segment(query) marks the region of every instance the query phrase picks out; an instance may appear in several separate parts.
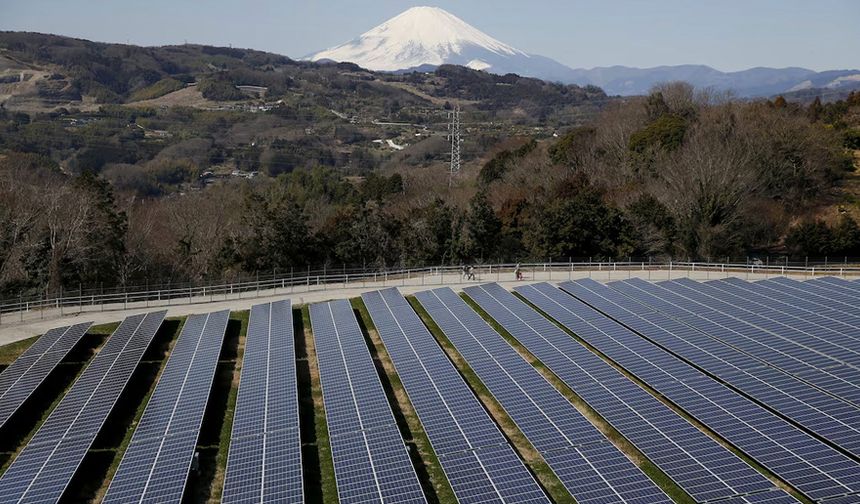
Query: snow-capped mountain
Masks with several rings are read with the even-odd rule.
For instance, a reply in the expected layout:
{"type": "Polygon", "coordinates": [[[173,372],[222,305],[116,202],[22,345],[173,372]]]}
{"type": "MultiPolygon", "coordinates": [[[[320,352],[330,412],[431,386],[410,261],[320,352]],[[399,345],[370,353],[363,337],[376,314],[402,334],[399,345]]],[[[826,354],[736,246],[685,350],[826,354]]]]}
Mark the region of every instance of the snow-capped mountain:
{"type": "Polygon", "coordinates": [[[616,66],[587,69],[573,69],[546,57],[530,54],[495,39],[443,9],[432,7],[413,7],[356,38],[341,45],[307,56],[311,61],[351,62],[370,70],[392,72],[416,70],[429,71],[443,64],[460,65],[497,74],[514,73],[523,76],[572,84],[600,86],[609,95],[644,95],[656,84],[671,81],[685,81],[697,87],[734,91],[739,97],[766,97],[797,90],[818,89],[854,89],[860,87],[860,70],[840,70],[817,72],[802,68],[755,68],[734,72],[723,72],[704,65],[684,65],[637,68],[616,66]]]}
{"type": "Polygon", "coordinates": [[[306,58],[315,61],[329,60],[340,62],[352,62],[366,69],[389,72],[431,68],[444,64],[455,64],[499,74],[511,73],[550,80],[569,80],[571,69],[548,58],[527,54],[484,33],[443,9],[432,7],[413,7],[356,38],[344,44],[311,55],[306,58]]]}

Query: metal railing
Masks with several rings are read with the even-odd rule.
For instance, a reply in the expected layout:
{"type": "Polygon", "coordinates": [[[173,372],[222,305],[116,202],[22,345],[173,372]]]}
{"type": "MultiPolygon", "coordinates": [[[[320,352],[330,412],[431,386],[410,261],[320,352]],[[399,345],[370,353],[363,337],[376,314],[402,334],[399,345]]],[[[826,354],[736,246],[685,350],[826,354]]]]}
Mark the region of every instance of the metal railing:
{"type": "MultiPolygon", "coordinates": [[[[84,312],[147,308],[255,298],[315,291],[351,288],[453,284],[477,281],[512,281],[515,264],[473,265],[474,281],[464,275],[461,266],[433,266],[370,272],[362,271],[317,272],[300,276],[292,275],[209,285],[196,285],[122,292],[90,293],[0,303],[0,324],[22,322],[26,319],[50,318],[84,312]]],[[[706,279],[710,273],[718,273],[723,276],[762,277],[784,275],[810,277],[830,275],[834,276],[860,278],[860,265],[837,264],[813,266],[774,265],[733,263],[625,261],[614,262],[554,262],[519,264],[527,279],[560,280],[572,278],[574,273],[593,275],[611,279],[613,274],[619,279],[638,271],[651,278],[651,272],[663,272],[662,276],[654,275],[656,280],[697,273],[706,279]]]]}

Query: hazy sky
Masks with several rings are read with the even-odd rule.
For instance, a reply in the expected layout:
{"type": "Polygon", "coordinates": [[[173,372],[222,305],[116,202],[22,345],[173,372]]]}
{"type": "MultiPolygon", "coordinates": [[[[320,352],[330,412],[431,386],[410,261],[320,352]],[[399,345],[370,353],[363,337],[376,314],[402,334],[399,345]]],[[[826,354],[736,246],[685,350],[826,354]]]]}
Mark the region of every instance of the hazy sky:
{"type": "Polygon", "coordinates": [[[179,44],[189,42],[251,48],[276,52],[296,58],[347,41],[413,5],[432,5],[446,9],[494,37],[527,52],[551,57],[572,67],[623,65],[642,67],[688,63],[707,64],[721,70],[737,70],[757,66],[803,66],[814,70],[860,68],[860,0],[545,0],[487,0],[416,2],[391,0],[261,1],[225,0],[0,0],[0,30],[22,30],[54,33],[102,41],[150,45],[179,44]]]}

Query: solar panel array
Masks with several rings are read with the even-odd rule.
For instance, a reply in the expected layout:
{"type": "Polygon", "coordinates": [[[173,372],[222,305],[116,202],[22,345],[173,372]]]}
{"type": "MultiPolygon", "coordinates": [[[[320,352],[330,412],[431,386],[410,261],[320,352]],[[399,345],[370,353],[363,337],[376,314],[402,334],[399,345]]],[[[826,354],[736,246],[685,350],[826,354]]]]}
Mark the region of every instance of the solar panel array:
{"type": "Polygon", "coordinates": [[[860,295],[860,285],[842,278],[834,277],[819,277],[809,280],[809,283],[819,287],[825,288],[846,294],[855,296],[860,295]]]}
{"type": "Polygon", "coordinates": [[[52,329],[47,332],[39,338],[10,365],[0,373],[0,427],[1,429],[12,416],[74,347],[90,327],[91,321],[70,326],[52,329]]]}
{"type": "Polygon", "coordinates": [[[463,504],[482,503],[549,503],[548,498],[451,362],[407,302],[395,288],[362,294],[364,302],[394,364],[395,368],[428,436],[434,450],[458,500],[463,504]]]}
{"type": "Polygon", "coordinates": [[[825,305],[818,304],[808,299],[783,294],[756,283],[751,283],[735,278],[727,278],[704,283],[722,293],[727,293],[738,299],[743,299],[747,306],[762,307],[777,313],[801,317],[816,326],[830,329],[859,342],[860,340],[860,316],[845,314],[825,305]]]}
{"type": "MultiPolygon", "coordinates": [[[[760,361],[687,324],[655,311],[644,304],[635,302],[623,294],[593,280],[585,279],[560,284],[564,290],[655,343],[727,383],[742,392],[777,411],[790,420],[851,451],[860,453],[860,410],[782,371],[766,366],[760,361]]],[[[644,303],[654,297],[638,296],[644,303]]],[[[699,318],[691,311],[689,318],[699,318]]]]}
{"type": "MultiPolygon", "coordinates": [[[[680,298],[679,304],[689,303],[688,298],[707,303],[713,300],[713,296],[732,302],[714,306],[721,309],[707,307],[712,316],[725,321],[711,332],[726,332],[733,345],[772,366],[792,375],[852,404],[856,407],[860,406],[860,387],[857,380],[858,369],[843,359],[837,359],[826,355],[827,347],[832,348],[835,342],[846,348],[860,345],[860,341],[852,341],[852,332],[858,332],[843,322],[837,322],[829,315],[801,310],[798,302],[776,294],[777,299],[763,296],[755,290],[768,290],[739,280],[702,285],[679,284],[637,287],[655,289],[663,296],[680,298]],[[782,324],[777,327],[771,320],[780,320],[782,324]],[[825,330],[828,326],[841,332],[825,330]],[[761,320],[762,315],[768,315],[769,319],[761,320]],[[836,327],[843,324],[847,329],[836,327]],[[815,349],[820,347],[824,352],[815,349]]],[[[851,355],[842,354],[845,359],[851,360],[851,355]]]]}
{"type": "Polygon", "coordinates": [[[576,341],[550,321],[500,286],[491,284],[465,288],[466,292],[472,299],[578,395],[698,502],[762,502],[787,503],[796,501],[783,491],[775,490],[772,484],[751,467],[576,341]]]}
{"type": "Polygon", "coordinates": [[[857,300],[852,297],[841,296],[833,291],[814,284],[809,282],[800,282],[792,279],[780,277],[755,282],[755,284],[765,287],[790,296],[800,296],[818,304],[848,315],[855,317],[860,313],[860,309],[857,305],[857,300]]]}
{"type": "Polygon", "coordinates": [[[748,301],[723,293],[715,292],[711,286],[688,280],[661,283],[665,288],[730,316],[735,319],[746,322],[771,334],[769,340],[778,342],[785,350],[818,367],[827,367],[833,365],[848,365],[860,371],[860,337],[850,334],[846,334],[826,326],[818,324],[804,317],[766,307],[760,307],[751,311],[748,301]]]}
{"type": "Polygon", "coordinates": [[[0,502],[7,503],[40,502],[55,502],[59,500],[101,428],[164,319],[165,311],[132,316],[125,319],[74,383],[65,396],[0,479],[0,502]]]}
{"type": "Polygon", "coordinates": [[[722,384],[701,373],[691,366],[569,295],[547,284],[539,284],[515,289],[544,311],[584,339],[602,353],[648,384],[661,394],[812,499],[844,498],[844,502],[860,500],[860,464],[722,384]]]}
{"type": "Polygon", "coordinates": [[[161,503],[181,501],[195,449],[229,318],[229,310],[189,316],[172,350],[166,365],[105,496],[103,503],[157,502],[161,503]]]}
{"type": "Polygon", "coordinates": [[[416,293],[416,297],[481,380],[544,459],[570,493],[582,504],[612,502],[652,504],[673,502],[644,473],[613,445],[564,397],[450,288],[416,293]]]}
{"type": "Polygon", "coordinates": [[[251,309],[244,349],[239,387],[234,417],[222,499],[223,503],[303,503],[302,461],[299,423],[295,344],[291,304],[289,300],[275,302],[255,305],[251,309]]]}
{"type": "Polygon", "coordinates": [[[310,305],[310,312],[334,465],[339,501],[343,504],[372,502],[399,503],[426,503],[419,481],[400,433],[363,335],[348,301],[341,300],[310,305]]]}
{"type": "Polygon", "coordinates": [[[838,302],[816,294],[799,291],[793,287],[775,283],[754,282],[750,283],[737,279],[730,278],[725,281],[771,301],[776,300],[787,303],[806,313],[812,312],[817,314],[844,332],[847,331],[856,337],[856,329],[860,324],[860,316],[856,312],[855,306],[838,302]]]}

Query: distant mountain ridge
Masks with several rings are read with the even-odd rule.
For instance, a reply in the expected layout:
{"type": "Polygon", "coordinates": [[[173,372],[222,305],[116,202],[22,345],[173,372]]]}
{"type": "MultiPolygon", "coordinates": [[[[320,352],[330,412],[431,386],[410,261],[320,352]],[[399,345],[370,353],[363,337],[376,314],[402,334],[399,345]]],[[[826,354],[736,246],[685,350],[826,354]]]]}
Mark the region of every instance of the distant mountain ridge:
{"type": "Polygon", "coordinates": [[[335,47],[306,56],[313,61],[351,62],[370,70],[390,72],[430,71],[443,64],[459,65],[498,74],[512,73],[571,84],[600,86],[608,95],[645,95],[655,84],[668,81],[685,81],[697,87],[733,92],[741,97],[765,97],[805,89],[851,89],[860,88],[860,70],[836,70],[820,72],[794,67],[780,69],[760,67],[734,72],[723,72],[705,65],[684,65],[637,68],[621,66],[600,67],[589,69],[573,69],[547,57],[527,53],[491,37],[445,10],[434,7],[413,7],[350,41],[335,47]]]}
{"type": "Polygon", "coordinates": [[[723,72],[705,65],[679,65],[675,66],[663,66],[644,69],[620,66],[573,70],[572,82],[583,84],[592,84],[603,88],[609,95],[631,95],[646,94],[651,87],[660,82],[673,81],[684,81],[701,88],[711,88],[722,91],[732,91],[741,97],[766,97],[804,89],[819,88],[834,89],[838,88],[851,89],[860,88],[860,70],[837,70],[821,72],[795,67],[777,69],[764,67],[759,67],[733,72],[723,72]]]}

